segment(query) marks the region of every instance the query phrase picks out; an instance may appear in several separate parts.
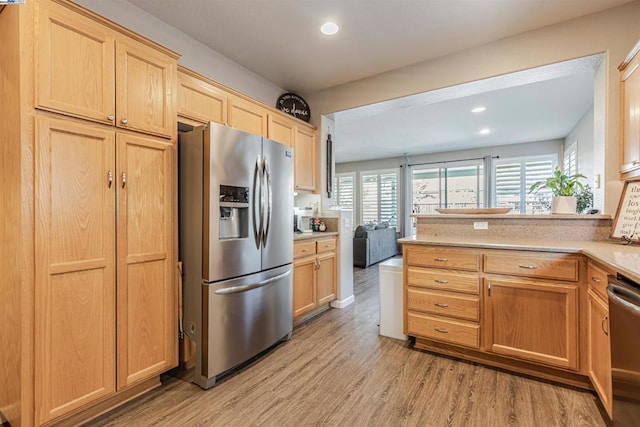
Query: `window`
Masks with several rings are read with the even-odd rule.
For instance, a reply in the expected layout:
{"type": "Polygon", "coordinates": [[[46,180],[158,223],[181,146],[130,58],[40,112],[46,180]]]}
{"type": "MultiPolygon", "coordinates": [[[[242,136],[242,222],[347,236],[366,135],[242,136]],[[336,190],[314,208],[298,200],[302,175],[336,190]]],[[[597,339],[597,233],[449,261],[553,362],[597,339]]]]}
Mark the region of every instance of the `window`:
{"type": "Polygon", "coordinates": [[[354,197],[354,191],[355,173],[348,173],[344,174],[336,174],[334,186],[335,192],[334,196],[335,204],[341,207],[349,209],[353,209],[354,197]]]}
{"type": "Polygon", "coordinates": [[[485,206],[484,179],[484,160],[469,162],[456,162],[457,166],[432,166],[428,168],[412,168],[412,212],[423,214],[435,213],[435,208],[454,208],[481,207],[485,206]]]}
{"type": "Polygon", "coordinates": [[[563,166],[563,170],[566,175],[573,175],[577,174],[577,141],[575,141],[565,150],[564,157],[563,166]]]}
{"type": "Polygon", "coordinates": [[[520,158],[499,159],[494,162],[494,206],[499,207],[512,207],[517,213],[530,214],[547,213],[550,209],[551,192],[545,188],[533,194],[529,194],[529,188],[534,182],[543,180],[552,175],[557,162],[557,155],[545,155],[520,158]]]}
{"type": "Polygon", "coordinates": [[[380,222],[388,222],[390,226],[397,226],[398,200],[398,180],[399,174],[397,170],[391,171],[378,171],[362,172],[360,181],[361,203],[361,223],[380,222]]]}

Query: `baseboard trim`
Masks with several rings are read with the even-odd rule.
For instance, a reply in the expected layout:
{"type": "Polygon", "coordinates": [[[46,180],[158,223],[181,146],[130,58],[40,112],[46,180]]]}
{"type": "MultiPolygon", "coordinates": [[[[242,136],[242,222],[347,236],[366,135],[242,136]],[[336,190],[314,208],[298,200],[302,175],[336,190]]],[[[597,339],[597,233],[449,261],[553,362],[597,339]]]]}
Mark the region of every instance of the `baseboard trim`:
{"type": "Polygon", "coordinates": [[[331,307],[341,309],[346,307],[354,303],[355,299],[354,295],[352,295],[342,300],[335,300],[331,302],[331,307]]]}

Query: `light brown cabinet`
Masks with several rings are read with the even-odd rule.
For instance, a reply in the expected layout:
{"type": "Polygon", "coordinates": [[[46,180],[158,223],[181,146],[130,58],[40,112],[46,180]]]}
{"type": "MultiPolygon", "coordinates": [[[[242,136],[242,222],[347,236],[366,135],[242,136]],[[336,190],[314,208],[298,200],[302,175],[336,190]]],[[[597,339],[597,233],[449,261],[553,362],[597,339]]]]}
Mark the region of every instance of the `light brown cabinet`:
{"type": "Polygon", "coordinates": [[[295,122],[282,114],[276,114],[268,113],[268,138],[281,143],[290,147],[294,147],[295,133],[295,122]]]}
{"type": "Polygon", "coordinates": [[[8,107],[0,122],[4,129],[11,129],[12,150],[4,150],[3,161],[11,163],[15,181],[4,179],[11,197],[3,198],[19,220],[12,223],[20,240],[12,239],[17,274],[9,273],[19,297],[2,320],[11,319],[10,329],[20,337],[12,343],[16,357],[7,362],[18,373],[3,379],[2,389],[13,391],[10,400],[3,391],[2,413],[10,423],[20,425],[79,424],[159,384],[159,375],[177,364],[178,289],[176,285],[175,190],[175,71],[177,55],[67,0],[38,0],[0,13],[0,33],[6,54],[0,88],[8,107]]]}
{"type": "Polygon", "coordinates": [[[293,315],[294,321],[311,312],[316,308],[336,299],[337,291],[337,273],[336,238],[323,238],[319,239],[309,239],[294,242],[293,297],[293,315]]]}
{"type": "Polygon", "coordinates": [[[207,80],[202,76],[196,74],[184,68],[178,68],[178,103],[177,112],[180,117],[189,119],[199,122],[193,124],[204,124],[211,121],[222,124],[227,124],[228,94],[207,80]]]}
{"type": "Polygon", "coordinates": [[[116,314],[115,293],[115,225],[116,183],[109,184],[110,176],[115,178],[115,137],[113,131],[95,126],[39,117],[37,122],[35,151],[38,166],[35,173],[36,188],[35,281],[35,403],[37,424],[44,423],[113,393],[115,389],[115,318],[116,314]]]}
{"type": "Polygon", "coordinates": [[[228,99],[229,106],[228,119],[228,124],[243,131],[253,134],[267,137],[268,119],[268,110],[256,103],[235,95],[230,95],[228,99]]]}
{"type": "Polygon", "coordinates": [[[620,117],[621,124],[620,163],[620,175],[622,179],[632,178],[640,175],[640,114],[637,113],[640,108],[640,57],[637,55],[640,48],[640,43],[634,47],[634,48],[624,62],[619,66],[621,83],[620,84],[621,114],[620,117]]]}
{"type": "Polygon", "coordinates": [[[405,308],[405,334],[413,336],[478,349],[480,348],[480,315],[479,278],[478,274],[480,254],[475,251],[460,251],[447,249],[415,246],[406,246],[403,255],[407,265],[405,272],[406,279],[404,288],[405,308]]]}
{"type": "Polygon", "coordinates": [[[485,278],[485,324],[487,328],[487,350],[494,353],[539,363],[576,370],[578,369],[578,288],[577,284],[539,282],[526,280],[485,278]]]}
{"type": "Polygon", "coordinates": [[[296,126],[295,130],[294,147],[294,181],[296,190],[304,190],[312,192],[316,192],[316,154],[315,131],[304,127],[296,126]]]}
{"type": "Polygon", "coordinates": [[[36,149],[37,158],[36,253],[36,413],[40,423],[48,422],[138,382],[168,370],[177,364],[177,297],[172,277],[172,144],[154,137],[118,134],[104,127],[62,119],[39,116],[37,120],[36,149]]]}
{"type": "Polygon", "coordinates": [[[64,5],[49,1],[40,1],[35,3],[36,15],[36,37],[34,58],[36,69],[35,99],[36,107],[116,126],[170,138],[175,135],[175,98],[176,58],[158,47],[151,47],[121,34],[84,14],[78,13],[64,5]]]}
{"type": "Polygon", "coordinates": [[[588,266],[588,308],[587,312],[588,332],[588,375],[608,415],[612,418],[612,385],[609,328],[609,319],[608,298],[606,294],[606,280],[607,272],[590,262],[588,266]]]}

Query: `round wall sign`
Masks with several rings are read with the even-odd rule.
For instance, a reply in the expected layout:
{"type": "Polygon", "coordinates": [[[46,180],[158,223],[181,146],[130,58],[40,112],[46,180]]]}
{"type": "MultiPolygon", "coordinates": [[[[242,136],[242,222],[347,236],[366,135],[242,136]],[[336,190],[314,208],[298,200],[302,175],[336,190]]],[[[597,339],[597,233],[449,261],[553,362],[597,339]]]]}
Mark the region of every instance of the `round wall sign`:
{"type": "Polygon", "coordinates": [[[309,123],[310,117],[310,110],[308,105],[304,99],[298,95],[291,93],[285,93],[278,98],[276,106],[279,110],[284,112],[295,117],[303,120],[309,123]]]}

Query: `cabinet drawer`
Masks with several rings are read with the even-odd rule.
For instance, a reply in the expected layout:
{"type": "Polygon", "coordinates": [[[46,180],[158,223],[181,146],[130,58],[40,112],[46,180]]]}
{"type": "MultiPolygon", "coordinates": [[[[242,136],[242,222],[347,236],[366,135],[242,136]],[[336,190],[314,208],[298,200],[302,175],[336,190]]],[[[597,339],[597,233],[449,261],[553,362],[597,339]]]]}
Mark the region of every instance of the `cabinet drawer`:
{"type": "Polygon", "coordinates": [[[408,286],[443,290],[475,294],[479,294],[479,279],[476,273],[454,273],[445,270],[429,269],[417,267],[409,267],[407,270],[407,280],[408,286]]]}
{"type": "Polygon", "coordinates": [[[409,312],[407,315],[407,335],[423,337],[465,346],[475,348],[479,348],[479,331],[480,327],[476,324],[435,317],[409,312]]]}
{"type": "Polygon", "coordinates": [[[444,292],[436,292],[409,288],[407,291],[407,305],[408,310],[412,310],[475,321],[479,320],[479,299],[476,297],[457,295],[444,292]]]}
{"type": "Polygon", "coordinates": [[[407,264],[411,266],[418,266],[460,270],[479,271],[479,265],[480,255],[474,252],[460,251],[440,248],[424,247],[408,247],[406,252],[407,264]]]}
{"type": "Polygon", "coordinates": [[[608,301],[607,288],[607,277],[608,273],[602,269],[589,262],[587,270],[587,281],[589,285],[589,288],[593,290],[596,294],[602,297],[604,301],[608,301]]]}
{"type": "Polygon", "coordinates": [[[512,255],[502,254],[495,254],[487,253],[484,258],[484,271],[488,273],[493,273],[532,277],[573,281],[578,281],[579,264],[578,259],[565,256],[543,255],[516,254],[512,255]]]}
{"type": "Polygon", "coordinates": [[[336,250],[336,239],[334,238],[332,239],[327,239],[319,240],[317,241],[316,252],[318,253],[331,252],[336,250]]]}
{"type": "Polygon", "coordinates": [[[316,243],[313,239],[308,241],[296,242],[294,245],[294,258],[307,257],[305,256],[315,255],[316,251],[316,243]]]}

